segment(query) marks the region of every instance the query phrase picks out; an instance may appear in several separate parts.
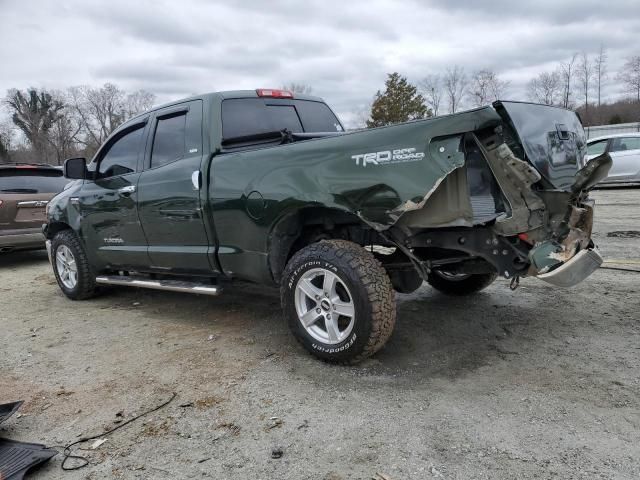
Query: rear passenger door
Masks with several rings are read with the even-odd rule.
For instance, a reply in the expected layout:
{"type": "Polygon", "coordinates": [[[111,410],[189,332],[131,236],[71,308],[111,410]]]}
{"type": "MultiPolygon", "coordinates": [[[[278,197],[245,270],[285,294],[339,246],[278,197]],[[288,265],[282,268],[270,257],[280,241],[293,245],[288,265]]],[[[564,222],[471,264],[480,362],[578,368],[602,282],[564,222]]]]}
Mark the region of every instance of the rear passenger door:
{"type": "Polygon", "coordinates": [[[201,179],[202,151],[202,101],[198,100],[158,110],[153,119],[145,156],[145,165],[138,184],[138,204],[140,220],[148,242],[148,251],[152,266],[178,272],[210,272],[209,253],[214,250],[213,242],[207,237],[203,216],[201,192],[203,192],[201,179]]]}

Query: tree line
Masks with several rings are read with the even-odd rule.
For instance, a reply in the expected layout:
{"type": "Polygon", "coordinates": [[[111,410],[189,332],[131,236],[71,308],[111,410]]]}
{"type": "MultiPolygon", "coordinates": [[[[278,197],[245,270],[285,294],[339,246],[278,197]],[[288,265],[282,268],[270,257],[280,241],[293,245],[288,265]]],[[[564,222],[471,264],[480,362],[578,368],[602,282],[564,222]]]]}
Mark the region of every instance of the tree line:
{"type": "MultiPolygon", "coordinates": [[[[26,90],[10,89],[2,102],[10,117],[9,121],[0,124],[0,162],[29,162],[61,165],[65,159],[74,156],[91,157],[108,136],[120,125],[131,117],[151,108],[155,102],[155,95],[144,90],[128,92],[113,84],[107,83],[101,87],[79,86],[56,90],[30,88],[26,90]]],[[[527,83],[526,99],[535,102],[578,110],[585,125],[632,122],[640,121],[640,54],[628,58],[620,71],[611,76],[608,69],[606,50],[602,45],[597,54],[576,53],[550,70],[541,72],[527,83]],[[603,99],[613,77],[624,87],[628,97],[607,103],[603,99]]],[[[514,99],[510,91],[510,83],[489,67],[468,73],[460,65],[454,65],[439,73],[429,74],[414,84],[397,72],[388,74],[384,89],[376,92],[370,105],[361,114],[361,125],[369,128],[456,112],[464,108],[484,106],[498,99],[514,99]]],[[[290,83],[282,87],[297,93],[311,94],[312,87],[302,83],[290,83]]]]}
{"type": "Polygon", "coordinates": [[[539,103],[560,106],[577,110],[581,115],[582,121],[586,125],[640,121],[640,113],[637,108],[640,103],[640,54],[627,58],[621,70],[614,75],[610,75],[607,62],[608,56],[602,45],[595,56],[591,56],[586,52],[575,53],[567,60],[558,64],[555,69],[542,72],[528,82],[527,87],[528,98],[539,103]],[[612,77],[619,82],[628,96],[610,103],[603,102],[604,91],[612,77]]]}
{"type": "Polygon", "coordinates": [[[75,156],[91,157],[97,149],[115,129],[128,119],[151,108],[155,101],[155,95],[144,90],[128,92],[113,84],[107,83],[101,87],[79,86],[71,87],[65,90],[53,90],[30,88],[24,90],[10,89],[2,102],[10,117],[10,121],[0,124],[0,162],[46,163],[60,166],[65,159],[75,156]]]}
{"type": "MultiPolygon", "coordinates": [[[[591,57],[587,52],[575,53],[571,58],[559,63],[555,69],[539,73],[527,83],[525,100],[577,110],[585,126],[600,124],[635,122],[640,121],[640,54],[627,59],[620,72],[613,76],[609,75],[607,64],[608,57],[605,49],[602,45],[597,54],[591,57]],[[615,78],[623,87],[628,96],[609,103],[602,101],[611,78],[615,78]]],[[[476,107],[486,105],[498,99],[515,99],[510,93],[510,82],[503,80],[493,69],[485,68],[467,74],[462,66],[454,65],[441,73],[428,75],[414,85],[397,72],[388,74],[384,90],[376,93],[370,108],[365,113],[364,123],[368,128],[456,112],[463,108],[476,107]]]]}
{"type": "Polygon", "coordinates": [[[454,113],[460,110],[463,105],[478,107],[504,97],[509,86],[509,82],[503,80],[493,71],[489,69],[481,69],[468,76],[463,67],[457,65],[447,68],[443,74],[432,74],[427,76],[416,85],[411,83],[397,72],[388,74],[384,91],[378,90],[374,97],[369,115],[365,122],[367,128],[382,126],[417,119],[440,115],[444,113],[454,113]]]}

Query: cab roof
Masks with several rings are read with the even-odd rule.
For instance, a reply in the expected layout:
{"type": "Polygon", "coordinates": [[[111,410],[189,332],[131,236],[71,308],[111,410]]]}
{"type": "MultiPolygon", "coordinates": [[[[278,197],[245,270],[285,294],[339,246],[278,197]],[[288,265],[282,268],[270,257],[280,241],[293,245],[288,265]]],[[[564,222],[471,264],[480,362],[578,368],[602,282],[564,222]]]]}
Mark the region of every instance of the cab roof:
{"type": "MultiPolygon", "coordinates": [[[[154,107],[133,117],[125,122],[127,124],[133,122],[140,117],[158,110],[195,100],[205,100],[217,97],[221,99],[254,98],[266,98],[258,96],[258,91],[263,89],[256,89],[254,90],[237,90],[213,92],[195,95],[177,100],[165,103],[154,107]]],[[[293,97],[290,100],[305,100],[325,103],[321,97],[292,92],[293,97]]],[[[272,89],[275,90],[282,90],[280,89],[272,89]]]]}

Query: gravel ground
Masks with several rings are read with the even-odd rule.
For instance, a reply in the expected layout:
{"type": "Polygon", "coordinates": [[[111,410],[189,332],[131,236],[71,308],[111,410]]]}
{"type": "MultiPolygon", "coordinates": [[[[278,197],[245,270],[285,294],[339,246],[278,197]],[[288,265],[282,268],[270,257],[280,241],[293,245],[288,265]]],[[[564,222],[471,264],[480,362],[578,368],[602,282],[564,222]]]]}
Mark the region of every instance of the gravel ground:
{"type": "MultiPolygon", "coordinates": [[[[99,449],[77,451],[90,459],[89,467],[73,472],[62,472],[60,454],[29,478],[37,479],[151,478],[290,479],[559,478],[639,478],[640,472],[640,274],[603,268],[572,290],[558,290],[536,279],[527,279],[512,293],[503,279],[476,296],[459,299],[445,297],[424,286],[412,295],[399,295],[398,322],[392,339],[380,353],[356,367],[336,367],[315,360],[296,344],[282,320],[276,290],[241,284],[216,298],[119,288],[93,300],[75,303],[62,297],[43,252],[6,254],[0,257],[0,373],[0,403],[24,398],[22,410],[0,427],[0,436],[54,446],[102,432],[178,394],[169,405],[113,433],[99,449]],[[282,458],[272,459],[272,449],[282,450],[282,458]]],[[[595,238],[611,266],[640,270],[640,237],[631,234],[609,237],[608,232],[640,230],[640,189],[597,190],[595,238]]]]}

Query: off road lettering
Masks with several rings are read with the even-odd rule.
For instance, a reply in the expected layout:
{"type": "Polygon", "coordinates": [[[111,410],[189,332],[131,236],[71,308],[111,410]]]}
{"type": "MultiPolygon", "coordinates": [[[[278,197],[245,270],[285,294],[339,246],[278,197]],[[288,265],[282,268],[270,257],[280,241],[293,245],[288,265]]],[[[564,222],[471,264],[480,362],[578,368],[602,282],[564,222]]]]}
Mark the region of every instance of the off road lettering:
{"type": "Polygon", "coordinates": [[[412,148],[405,148],[383,151],[354,155],[351,158],[355,161],[356,165],[361,165],[365,167],[368,165],[382,165],[417,161],[422,160],[425,156],[425,152],[418,152],[416,148],[410,147],[412,148]]]}

